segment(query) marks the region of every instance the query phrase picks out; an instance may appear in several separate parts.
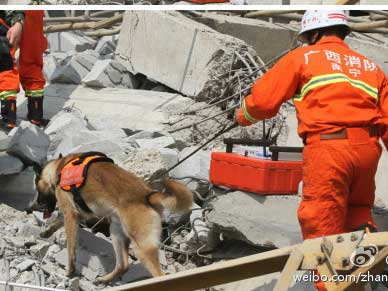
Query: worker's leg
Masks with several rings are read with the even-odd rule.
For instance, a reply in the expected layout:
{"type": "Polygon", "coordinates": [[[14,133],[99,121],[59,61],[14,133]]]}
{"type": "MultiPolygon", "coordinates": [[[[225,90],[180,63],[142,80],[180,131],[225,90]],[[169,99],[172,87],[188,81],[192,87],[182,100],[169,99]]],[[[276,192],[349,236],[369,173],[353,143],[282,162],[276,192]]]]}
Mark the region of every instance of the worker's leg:
{"type": "Polygon", "coordinates": [[[306,146],[303,154],[304,158],[303,177],[303,195],[301,204],[298,210],[298,216],[304,239],[312,238],[341,233],[345,232],[345,223],[347,215],[347,210],[349,191],[353,173],[352,159],[351,154],[343,141],[329,140],[306,146]]]}
{"type": "Polygon", "coordinates": [[[377,228],[372,216],[372,209],[374,204],[375,192],[375,176],[382,149],[377,139],[372,137],[368,143],[352,146],[354,156],[357,156],[357,163],[355,169],[355,175],[350,189],[349,202],[349,208],[346,221],[346,231],[348,232],[353,231],[369,224],[372,231],[377,228]]]}
{"type": "Polygon", "coordinates": [[[23,33],[20,45],[20,56],[19,60],[20,68],[20,74],[21,82],[27,98],[28,98],[28,114],[27,118],[33,123],[37,124],[41,124],[43,116],[43,101],[45,81],[42,70],[43,70],[43,54],[47,47],[47,41],[43,32],[43,21],[44,11],[26,11],[25,21],[23,33]]]}
{"type": "Polygon", "coordinates": [[[16,126],[16,97],[19,90],[19,74],[14,59],[15,49],[11,49],[9,55],[1,54],[0,57],[0,62],[2,62],[6,57],[7,61],[7,66],[5,66],[3,62],[0,71],[0,94],[1,108],[2,124],[8,128],[12,128],[16,126]]]}
{"type": "MultiPolygon", "coordinates": [[[[345,225],[347,214],[347,207],[348,203],[349,189],[353,176],[352,158],[344,141],[333,141],[320,142],[316,144],[306,146],[304,150],[303,185],[303,195],[301,204],[298,210],[298,216],[304,239],[308,239],[313,238],[341,233],[345,232],[345,225]]],[[[316,288],[320,291],[326,290],[324,283],[321,280],[315,283],[316,288]]]]}

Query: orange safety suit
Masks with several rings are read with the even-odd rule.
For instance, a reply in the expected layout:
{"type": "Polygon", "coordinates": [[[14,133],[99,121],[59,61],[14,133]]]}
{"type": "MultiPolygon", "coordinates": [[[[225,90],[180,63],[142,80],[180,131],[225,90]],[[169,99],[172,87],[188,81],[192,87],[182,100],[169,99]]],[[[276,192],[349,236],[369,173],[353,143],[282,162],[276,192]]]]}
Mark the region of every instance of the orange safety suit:
{"type": "Polygon", "coordinates": [[[43,54],[48,45],[47,40],[44,35],[43,24],[44,11],[37,11],[31,10],[29,11],[25,11],[25,19],[23,33],[20,45],[20,56],[19,60],[20,70],[20,79],[22,87],[25,91],[25,95],[28,99],[28,119],[33,123],[40,124],[43,117],[43,101],[45,81],[43,74],[43,54]]]}
{"type": "MultiPolygon", "coordinates": [[[[10,53],[13,63],[13,67],[10,69],[5,69],[0,71],[0,101],[7,100],[16,99],[17,94],[19,91],[19,74],[17,66],[16,67],[15,56],[16,48],[12,47],[10,53]]],[[[6,22],[2,19],[0,19],[0,25],[9,29],[9,27],[6,22]]],[[[1,57],[5,57],[3,54],[1,57]]],[[[4,61],[0,59],[0,62],[4,61]]]]}
{"type": "Polygon", "coordinates": [[[298,134],[305,140],[303,178],[303,196],[298,212],[298,216],[304,238],[306,239],[352,231],[364,224],[375,226],[371,213],[374,202],[375,183],[374,178],[381,153],[381,147],[378,140],[378,135],[383,136],[383,140],[388,148],[388,134],[384,132],[388,122],[388,81],[382,70],[373,61],[350,49],[344,41],[334,36],[325,36],[315,44],[296,49],[285,56],[254,85],[251,95],[247,96],[237,114],[239,124],[248,125],[260,120],[273,117],[278,111],[282,103],[292,98],[297,111],[298,125],[298,134]]]}
{"type": "Polygon", "coordinates": [[[44,35],[43,28],[43,20],[44,12],[42,11],[29,10],[25,12],[25,18],[22,37],[20,44],[20,56],[19,60],[20,72],[20,79],[22,86],[25,91],[26,97],[43,97],[45,81],[42,70],[43,70],[43,54],[47,47],[47,40],[44,35]]]}

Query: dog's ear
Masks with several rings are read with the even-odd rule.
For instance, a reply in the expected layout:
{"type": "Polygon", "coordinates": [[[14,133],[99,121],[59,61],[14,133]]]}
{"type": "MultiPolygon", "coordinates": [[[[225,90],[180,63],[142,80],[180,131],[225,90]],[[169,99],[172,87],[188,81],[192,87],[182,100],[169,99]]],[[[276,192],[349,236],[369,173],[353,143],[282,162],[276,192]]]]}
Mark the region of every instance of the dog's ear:
{"type": "Polygon", "coordinates": [[[32,164],[35,174],[38,176],[40,176],[42,172],[43,169],[41,165],[35,162],[32,164]]]}
{"type": "Polygon", "coordinates": [[[60,153],[58,159],[62,159],[63,157],[62,153],[60,153]]]}

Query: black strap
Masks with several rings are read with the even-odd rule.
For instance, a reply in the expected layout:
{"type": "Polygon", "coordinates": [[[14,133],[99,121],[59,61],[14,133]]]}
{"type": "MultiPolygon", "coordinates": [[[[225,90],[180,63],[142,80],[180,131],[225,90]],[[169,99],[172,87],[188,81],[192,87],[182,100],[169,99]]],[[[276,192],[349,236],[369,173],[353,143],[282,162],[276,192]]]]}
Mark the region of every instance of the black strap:
{"type": "Polygon", "coordinates": [[[80,193],[79,192],[79,187],[78,189],[75,185],[71,185],[71,190],[70,190],[73,195],[73,198],[76,204],[84,211],[89,213],[93,213],[92,212],[85,202],[83,198],[82,198],[80,193]]]}

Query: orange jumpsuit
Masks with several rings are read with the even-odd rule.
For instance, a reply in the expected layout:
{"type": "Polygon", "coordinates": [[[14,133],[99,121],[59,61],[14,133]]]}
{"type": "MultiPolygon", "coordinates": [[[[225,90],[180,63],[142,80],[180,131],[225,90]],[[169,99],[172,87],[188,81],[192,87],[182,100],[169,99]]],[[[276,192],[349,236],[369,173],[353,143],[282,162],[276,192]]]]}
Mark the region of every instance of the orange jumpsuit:
{"type": "Polygon", "coordinates": [[[39,11],[29,10],[25,12],[25,18],[22,38],[20,45],[20,56],[19,60],[20,70],[20,80],[26,96],[28,99],[28,118],[31,122],[40,121],[43,116],[43,101],[45,81],[42,70],[43,70],[43,54],[47,47],[47,41],[44,35],[43,28],[43,21],[44,11],[39,11]]]}
{"type": "Polygon", "coordinates": [[[334,36],[326,36],[315,44],[294,50],[285,56],[254,85],[251,95],[247,96],[237,114],[239,124],[248,125],[257,121],[273,117],[278,111],[282,103],[292,98],[297,111],[298,125],[298,134],[305,139],[306,144],[303,154],[304,161],[303,178],[303,196],[298,212],[298,216],[304,238],[306,239],[351,231],[367,223],[375,226],[371,213],[374,202],[375,183],[374,178],[382,149],[378,141],[378,135],[372,132],[379,132],[388,148],[388,133],[384,133],[388,120],[388,81],[382,70],[368,58],[351,50],[342,39],[334,36]],[[323,140],[323,134],[335,133],[345,129],[348,138],[331,139],[323,140]]]}
{"type": "MultiPolygon", "coordinates": [[[[13,67],[10,69],[1,70],[0,75],[0,101],[9,100],[16,100],[17,93],[19,92],[19,74],[18,69],[14,60],[15,60],[15,56],[16,48],[11,48],[10,52],[13,63],[13,67]]],[[[9,28],[9,27],[2,18],[1,20],[0,18],[0,25],[5,26],[3,27],[9,28]]],[[[0,62],[2,62],[1,58],[0,62]]]]}

